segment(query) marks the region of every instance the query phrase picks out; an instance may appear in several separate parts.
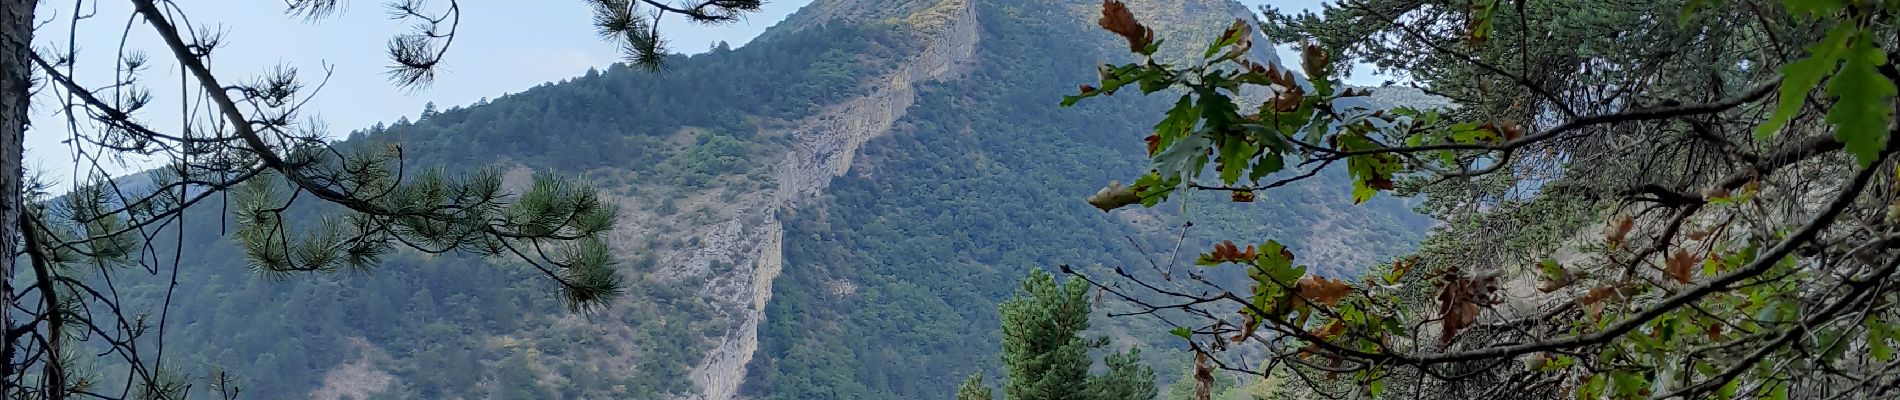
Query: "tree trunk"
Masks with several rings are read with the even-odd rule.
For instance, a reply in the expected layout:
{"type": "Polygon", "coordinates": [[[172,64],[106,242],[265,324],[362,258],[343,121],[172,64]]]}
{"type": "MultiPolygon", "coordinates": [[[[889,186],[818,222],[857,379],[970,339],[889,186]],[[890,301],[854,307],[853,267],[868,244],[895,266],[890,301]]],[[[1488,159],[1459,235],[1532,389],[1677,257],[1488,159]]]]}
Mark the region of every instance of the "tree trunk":
{"type": "MultiPolygon", "coordinates": [[[[21,252],[18,228],[24,204],[21,192],[23,180],[23,144],[28,114],[32,22],[36,0],[0,0],[0,46],[0,268],[5,268],[10,278],[15,265],[15,256],[21,252]]],[[[10,341],[5,346],[7,371],[5,375],[10,375],[13,347],[18,341],[10,341]]],[[[9,278],[3,294],[6,306],[12,305],[16,299],[9,298],[15,290],[9,278]]],[[[12,328],[11,312],[1,312],[5,328],[12,328]]]]}

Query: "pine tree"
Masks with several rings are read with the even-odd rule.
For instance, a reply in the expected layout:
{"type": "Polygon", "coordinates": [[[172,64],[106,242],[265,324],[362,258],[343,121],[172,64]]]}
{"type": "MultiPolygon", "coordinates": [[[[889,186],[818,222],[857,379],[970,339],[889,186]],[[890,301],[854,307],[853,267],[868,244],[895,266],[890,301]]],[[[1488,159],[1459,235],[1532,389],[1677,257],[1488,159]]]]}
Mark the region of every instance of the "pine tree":
{"type": "Polygon", "coordinates": [[[1037,270],[1025,279],[1015,297],[999,305],[1003,328],[1003,359],[1008,380],[1004,385],[1005,396],[1012,400],[1047,400],[1084,399],[1090,363],[1088,349],[1102,345],[1099,341],[1092,343],[1079,335],[1089,327],[1090,305],[1086,297],[1087,287],[1078,280],[1059,285],[1051,274],[1037,270]]]}
{"type": "Polygon", "coordinates": [[[981,374],[973,374],[964,381],[964,383],[959,387],[956,400],[993,400],[993,395],[992,390],[984,384],[983,379],[981,374]]]}
{"type": "Polygon", "coordinates": [[[1154,399],[1157,394],[1153,369],[1141,363],[1139,348],[1132,348],[1126,352],[1118,352],[1103,359],[1108,371],[1102,375],[1091,377],[1089,383],[1091,398],[1101,400],[1137,399],[1154,399]]]}
{"type": "MultiPolygon", "coordinates": [[[[1107,344],[1106,338],[1086,339],[1080,334],[1088,328],[1091,305],[1087,296],[1088,286],[1078,279],[1058,284],[1051,273],[1038,270],[1025,279],[1017,295],[999,306],[1003,327],[1004,366],[1008,379],[1003,386],[1005,397],[1011,400],[1095,400],[1150,399],[1156,395],[1153,370],[1140,363],[1138,349],[1110,354],[1104,361],[1108,371],[1103,375],[1091,376],[1088,372],[1093,363],[1088,353],[1107,344]]],[[[959,399],[981,387],[980,377],[971,377],[959,391],[959,399]]]]}

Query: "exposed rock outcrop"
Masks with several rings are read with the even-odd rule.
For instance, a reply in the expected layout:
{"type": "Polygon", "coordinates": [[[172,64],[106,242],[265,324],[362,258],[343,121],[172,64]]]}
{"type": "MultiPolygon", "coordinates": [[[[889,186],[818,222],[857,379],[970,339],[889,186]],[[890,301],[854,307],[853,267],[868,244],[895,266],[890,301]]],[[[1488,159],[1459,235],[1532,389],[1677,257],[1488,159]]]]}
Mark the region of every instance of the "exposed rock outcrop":
{"type": "Polygon", "coordinates": [[[783,228],[778,218],[780,210],[796,208],[824,190],[833,178],[847,172],[864,143],[887,133],[916,100],[916,85],[955,77],[969,68],[981,35],[973,1],[952,1],[948,11],[937,6],[923,11],[943,13],[946,19],[920,26],[934,28],[917,34],[930,39],[922,53],[904,62],[863,96],[828,107],[817,115],[803,120],[784,135],[792,139],[792,147],[773,168],[774,188],[757,207],[732,214],[734,219],[722,222],[698,251],[683,261],[682,265],[701,265],[712,259],[727,259],[748,266],[743,270],[708,276],[707,290],[720,304],[721,311],[736,321],[692,372],[693,381],[703,392],[699,398],[711,400],[734,399],[746,375],[746,368],[758,346],[758,330],[772,292],[772,283],[782,269],[783,228]]]}

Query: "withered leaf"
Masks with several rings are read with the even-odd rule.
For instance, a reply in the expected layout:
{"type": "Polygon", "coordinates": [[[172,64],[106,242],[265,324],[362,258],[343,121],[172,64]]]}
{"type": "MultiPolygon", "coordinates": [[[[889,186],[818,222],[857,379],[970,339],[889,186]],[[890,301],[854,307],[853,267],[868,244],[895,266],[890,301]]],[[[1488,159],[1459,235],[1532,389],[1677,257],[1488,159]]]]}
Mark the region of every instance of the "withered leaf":
{"type": "MultiPolygon", "coordinates": [[[[1340,320],[1335,320],[1310,333],[1316,337],[1329,340],[1345,332],[1346,325],[1340,320]]],[[[1319,343],[1310,343],[1298,353],[1298,357],[1304,359],[1309,357],[1314,354],[1320,353],[1321,347],[1319,343]]]]}
{"type": "Polygon", "coordinates": [[[1440,345],[1449,344],[1456,334],[1476,322],[1482,310],[1481,306],[1495,304],[1501,301],[1496,297],[1497,283],[1497,274],[1481,274],[1477,277],[1469,277],[1462,274],[1449,275],[1436,297],[1439,302],[1438,315],[1440,319],[1441,333],[1439,340],[1440,345]]]}
{"type": "Polygon", "coordinates": [[[1140,197],[1132,187],[1126,186],[1118,181],[1112,181],[1096,193],[1086,199],[1088,203],[1106,212],[1122,207],[1140,202],[1140,197]]]}
{"type": "Polygon", "coordinates": [[[1236,344],[1244,341],[1253,335],[1258,326],[1259,320],[1251,313],[1243,313],[1243,321],[1241,331],[1229,339],[1236,344]]]}
{"type": "Polygon", "coordinates": [[[1302,66],[1309,77],[1324,77],[1330,75],[1330,57],[1324,49],[1317,44],[1307,43],[1303,46],[1302,53],[1302,66]]]}
{"type": "Polygon", "coordinates": [[[1702,258],[1693,256],[1681,249],[1677,249],[1673,254],[1668,257],[1666,261],[1665,272],[1669,277],[1680,283],[1689,283],[1692,278],[1692,271],[1702,258]]]}
{"type": "Polygon", "coordinates": [[[1149,28],[1141,24],[1121,1],[1115,0],[1104,0],[1102,8],[1102,16],[1098,21],[1099,26],[1122,37],[1127,40],[1132,52],[1142,53],[1154,40],[1154,32],[1149,28]]]}
{"type": "Polygon", "coordinates": [[[1194,363],[1195,395],[1195,400],[1207,400],[1211,399],[1212,388],[1213,384],[1213,369],[1209,361],[1209,357],[1205,352],[1197,351],[1195,357],[1194,363]]]}
{"type": "Polygon", "coordinates": [[[1628,234],[1633,228],[1634,221],[1632,217],[1628,216],[1622,216],[1614,221],[1611,225],[1606,228],[1606,239],[1611,246],[1616,247],[1620,247],[1624,244],[1628,234]]]}
{"type": "Polygon", "coordinates": [[[1605,286],[1590,289],[1583,297],[1578,299],[1579,303],[1585,305],[1592,305],[1613,297],[1617,293],[1614,287],[1605,286]]]}
{"type": "Polygon", "coordinates": [[[1371,187],[1381,190],[1393,190],[1395,187],[1395,183],[1386,177],[1375,176],[1366,180],[1366,184],[1371,187]]]}
{"type": "Polygon", "coordinates": [[[1321,304],[1328,306],[1334,306],[1351,292],[1351,286],[1341,280],[1332,280],[1314,275],[1307,275],[1296,282],[1299,296],[1309,302],[1321,304]]]}
{"type": "Polygon", "coordinates": [[[1695,241],[1701,241],[1713,234],[1713,228],[1705,228],[1690,231],[1688,234],[1689,239],[1695,241]]]}
{"type": "Polygon", "coordinates": [[[1250,191],[1240,190],[1231,192],[1231,201],[1236,202],[1249,203],[1254,202],[1256,198],[1254,193],[1250,191]]]}
{"type": "Polygon", "coordinates": [[[1211,265],[1230,262],[1237,263],[1248,263],[1253,261],[1257,256],[1257,250],[1254,245],[1249,245],[1244,252],[1236,245],[1230,241],[1224,241],[1221,243],[1215,244],[1212,251],[1204,256],[1205,265],[1211,265]]]}
{"type": "Polygon", "coordinates": [[[1509,141],[1518,139],[1523,137],[1523,130],[1520,125],[1513,123],[1506,123],[1501,126],[1500,132],[1505,140],[1509,141]]]}

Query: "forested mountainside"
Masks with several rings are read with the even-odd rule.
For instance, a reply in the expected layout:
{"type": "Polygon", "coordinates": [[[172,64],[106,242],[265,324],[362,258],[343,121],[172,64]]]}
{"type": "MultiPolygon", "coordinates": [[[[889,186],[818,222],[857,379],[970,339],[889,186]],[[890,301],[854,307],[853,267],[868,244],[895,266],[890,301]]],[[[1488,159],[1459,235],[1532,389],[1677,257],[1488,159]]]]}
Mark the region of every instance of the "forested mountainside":
{"type": "MultiPolygon", "coordinates": [[[[622,302],[588,314],[568,314],[529,271],[463,255],[399,254],[374,270],[266,276],[253,272],[224,233],[219,204],[201,205],[183,231],[177,297],[157,299],[158,287],[140,287],[130,294],[176,306],[167,336],[166,366],[187,374],[220,369],[236,375],[253,398],[661,398],[906,399],[951,397],[960,379],[976,372],[997,376],[997,305],[1031,269],[1067,264],[1085,268],[1145,265],[1175,244],[1184,210],[1173,208],[1105,214],[1082,201],[1107,181],[1139,172],[1142,148],[1130,133],[1149,129],[1166,96],[1113,98],[1062,110],[1059,97],[1092,80],[1117,40],[1092,28],[1098,1],[957,0],[903,1],[818,0],[749,45],[671,59],[661,74],[620,66],[472,105],[425,111],[421,118],[353,133],[345,146],[400,145],[413,169],[440,165],[455,173],[493,167],[518,187],[534,171],[583,176],[614,197],[623,211],[613,242],[630,282],[622,302]]],[[[1241,203],[1197,195],[1185,212],[1196,215],[1189,248],[1208,238],[1261,237],[1288,243],[1321,270],[1347,276],[1379,256],[1405,252],[1428,223],[1388,196],[1355,207],[1341,172],[1241,203]]],[[[1248,12],[1229,0],[1129,2],[1169,40],[1197,43],[1248,12]]],[[[1103,319],[1096,330],[1151,347],[1176,345],[1164,330],[1140,319],[1103,319]]],[[[325,210],[299,210],[312,219],[325,210]]]]}

